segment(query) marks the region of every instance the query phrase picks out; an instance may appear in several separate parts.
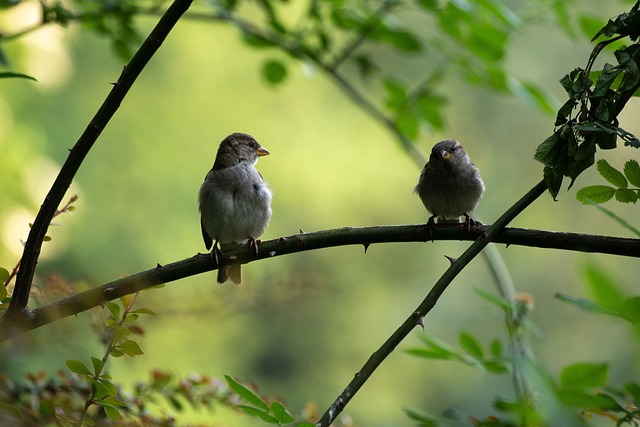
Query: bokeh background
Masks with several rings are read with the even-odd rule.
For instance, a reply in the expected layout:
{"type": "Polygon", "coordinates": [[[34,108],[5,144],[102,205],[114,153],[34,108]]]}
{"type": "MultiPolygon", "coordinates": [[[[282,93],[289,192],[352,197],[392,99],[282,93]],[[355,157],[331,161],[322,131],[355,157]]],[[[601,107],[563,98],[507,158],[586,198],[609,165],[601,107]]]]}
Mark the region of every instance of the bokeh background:
{"type": "MultiPolygon", "coordinates": [[[[293,61],[287,81],[275,87],[265,83],[259,69],[269,56],[291,61],[276,51],[250,50],[231,26],[182,20],[147,67],[88,156],[68,193],[80,195],[75,212],[57,218],[36,273],[39,286],[54,272],[79,288],[96,286],[133,273],[206,252],[201,239],[196,194],[222,138],[235,130],[250,133],[272,152],[257,165],[274,192],[273,217],[263,239],[338,227],[426,222],[428,215],[412,191],[421,170],[387,130],[356,106],[321,73],[293,61]]],[[[195,372],[217,377],[227,374],[258,384],[264,394],[284,397],[291,408],[298,409],[313,401],[323,411],[376,349],[416,307],[449,263],[443,255],[457,256],[469,245],[465,242],[373,244],[364,255],[362,247],[334,248],[276,258],[245,265],[243,286],[217,286],[214,272],[191,277],[142,294],[137,302],[156,311],[158,316],[144,319],[143,357],[116,359],[112,365],[112,377],[128,385],[148,377],[149,369],[162,368],[183,376],[195,372]]],[[[30,223],[67,154],[117,79],[124,64],[111,50],[109,41],[72,24],[66,29],[49,26],[3,46],[17,71],[35,76],[39,83],[8,78],[0,81],[0,265],[9,269],[18,261],[30,223]]],[[[640,270],[636,259],[516,247],[499,247],[518,290],[536,299],[532,319],[541,332],[531,337],[536,356],[554,375],[569,362],[612,360],[611,383],[621,384],[639,370],[634,334],[617,321],[588,315],[553,298],[557,291],[585,297],[584,270],[587,265],[600,265],[632,293],[640,270]]],[[[425,154],[437,140],[453,137],[464,143],[488,188],[476,216],[489,224],[542,178],[542,166],[532,159],[536,146],[552,132],[554,118],[519,100],[453,79],[441,89],[448,97],[446,130],[421,137],[418,145],[425,154]]],[[[491,403],[496,395],[512,396],[509,376],[496,376],[454,363],[418,360],[403,351],[419,344],[417,327],[352,401],[345,413],[361,426],[413,426],[402,410],[409,407],[433,413],[454,405],[480,417],[493,413],[491,403]]],[[[512,75],[538,84],[563,101],[564,93],[558,78],[586,62],[592,46],[583,35],[570,36],[542,18],[519,29],[509,50],[507,64],[512,75]]],[[[89,316],[79,315],[34,331],[2,348],[2,371],[16,379],[31,371],[55,372],[70,358],[85,360],[104,351],[89,326],[89,316]]],[[[426,332],[455,344],[460,331],[469,331],[487,342],[505,336],[502,317],[473,291],[477,288],[496,293],[486,262],[480,256],[458,277],[426,320],[426,332]]],[[[577,188],[602,182],[594,171],[588,171],[555,202],[546,194],[514,221],[512,226],[623,236],[630,233],[594,208],[581,205],[574,197],[577,188]]],[[[574,4],[575,11],[605,20],[629,8],[629,2],[587,0],[574,4]]],[[[35,17],[32,5],[26,4],[0,16],[3,26],[22,25],[35,17]]],[[[622,116],[621,127],[640,135],[638,102],[634,98],[622,116]]],[[[215,425],[258,425],[254,421],[221,408],[215,415],[215,425]]],[[[639,157],[635,149],[624,147],[598,155],[621,169],[626,159],[639,157]]],[[[610,203],[607,207],[637,226],[637,207],[610,203]]],[[[423,64],[389,56],[404,67],[413,66],[418,74],[423,64]]],[[[194,422],[211,421],[211,415],[196,411],[188,418],[194,422]]],[[[157,18],[138,18],[142,28],[151,29],[157,18]]],[[[371,95],[383,97],[381,89],[373,87],[371,95]]]]}

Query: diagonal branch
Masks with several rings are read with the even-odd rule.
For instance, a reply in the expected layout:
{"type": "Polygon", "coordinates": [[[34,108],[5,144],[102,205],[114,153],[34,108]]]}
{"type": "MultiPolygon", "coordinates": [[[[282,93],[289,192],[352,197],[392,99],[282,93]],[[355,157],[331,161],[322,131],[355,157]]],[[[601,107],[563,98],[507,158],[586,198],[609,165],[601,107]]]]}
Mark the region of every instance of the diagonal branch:
{"type": "Polygon", "coordinates": [[[125,66],[120,77],[100,108],[74,146],[71,150],[68,157],[45,199],[37,215],[29,234],[21,260],[12,301],[5,315],[12,316],[26,309],[30,293],[31,286],[44,237],[57,208],[61,202],[74,177],[91,148],[119,107],[126,94],[142,71],[179,19],[190,6],[193,0],[175,0],[165,13],[127,66],[125,66]]]}
{"type": "MultiPolygon", "coordinates": [[[[199,254],[186,259],[138,273],[63,299],[54,303],[25,312],[9,318],[0,319],[0,342],[62,318],[80,313],[114,299],[155,286],[217,269],[209,254],[199,254]]],[[[260,252],[257,258],[253,249],[241,246],[227,250],[220,259],[221,263],[245,263],[300,252],[347,245],[363,245],[366,249],[370,244],[400,242],[425,242],[431,239],[426,224],[365,227],[348,227],[294,235],[262,242],[260,246],[260,252]]],[[[511,245],[613,254],[640,258],[640,239],[634,239],[511,228],[506,228],[493,238],[492,242],[511,245]]],[[[458,226],[438,226],[432,240],[460,240],[473,241],[489,232],[490,227],[483,226],[468,232],[458,226]]]]}
{"type": "Polygon", "coordinates": [[[381,364],[394,350],[401,341],[419,324],[424,325],[423,320],[426,315],[433,308],[440,297],[455,278],[462,270],[470,262],[492,241],[496,238],[506,225],[539,197],[548,188],[542,180],[510,208],[492,225],[485,230],[469,247],[459,258],[453,260],[450,267],[435,284],[424,300],[417,308],[387,340],[367,361],[317,423],[318,427],[329,427],[353,397],[381,364]]]}

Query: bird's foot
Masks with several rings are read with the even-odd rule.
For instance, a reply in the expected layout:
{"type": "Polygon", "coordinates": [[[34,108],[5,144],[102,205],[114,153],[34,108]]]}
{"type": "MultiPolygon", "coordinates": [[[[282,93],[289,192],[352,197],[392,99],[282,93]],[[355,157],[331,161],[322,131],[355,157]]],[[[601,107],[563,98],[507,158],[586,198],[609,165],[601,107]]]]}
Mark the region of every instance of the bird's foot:
{"type": "Polygon", "coordinates": [[[222,251],[219,247],[218,241],[216,241],[213,246],[211,253],[211,259],[215,261],[216,265],[216,266],[220,266],[218,254],[222,255],[222,251]]]}
{"type": "Polygon", "coordinates": [[[465,219],[464,226],[466,231],[470,233],[472,226],[475,230],[475,228],[485,225],[480,222],[475,220],[472,218],[467,214],[465,214],[465,219]]]}
{"type": "Polygon", "coordinates": [[[256,259],[259,255],[259,244],[262,242],[258,239],[252,238],[249,238],[249,248],[254,248],[255,250],[256,259]]]}
{"type": "Polygon", "coordinates": [[[429,235],[429,240],[433,241],[433,240],[435,233],[435,219],[438,215],[432,215],[429,219],[427,223],[427,227],[429,235]]]}

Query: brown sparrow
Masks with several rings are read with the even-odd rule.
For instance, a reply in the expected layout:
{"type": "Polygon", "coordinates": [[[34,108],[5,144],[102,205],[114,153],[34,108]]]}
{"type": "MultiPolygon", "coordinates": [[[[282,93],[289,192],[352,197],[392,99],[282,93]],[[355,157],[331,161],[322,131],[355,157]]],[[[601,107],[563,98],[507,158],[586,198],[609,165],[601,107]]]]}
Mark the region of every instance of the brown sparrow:
{"type": "Polygon", "coordinates": [[[458,220],[460,216],[465,216],[465,223],[468,228],[470,222],[474,222],[469,216],[477,206],[484,192],[485,187],[480,175],[479,171],[471,161],[465,148],[456,140],[445,140],[437,143],[432,149],[429,160],[422,170],[418,183],[414,190],[419,196],[427,210],[432,214],[428,222],[432,228],[434,218],[440,217],[444,221],[451,219],[458,220]]]}
{"type": "MultiPolygon", "coordinates": [[[[202,234],[206,248],[210,249],[213,243],[212,256],[217,260],[217,247],[228,243],[248,241],[258,251],[257,238],[262,235],[268,224],[272,213],[271,206],[272,195],[261,175],[255,167],[259,157],[271,154],[251,136],[243,133],[233,133],[225,138],[220,144],[212,169],[208,172],[199,192],[199,208],[201,215],[201,224],[202,234]]],[[[241,266],[237,265],[219,266],[217,279],[218,283],[224,283],[228,279],[237,284],[241,284],[241,266]]]]}

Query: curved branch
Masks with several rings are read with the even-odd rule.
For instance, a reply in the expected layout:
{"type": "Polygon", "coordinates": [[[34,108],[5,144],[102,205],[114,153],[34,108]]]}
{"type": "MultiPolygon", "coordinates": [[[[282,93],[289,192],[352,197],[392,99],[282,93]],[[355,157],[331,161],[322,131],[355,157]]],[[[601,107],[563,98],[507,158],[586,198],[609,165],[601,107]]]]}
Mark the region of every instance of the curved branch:
{"type": "Polygon", "coordinates": [[[89,151],[119,107],[122,101],[137,78],[179,19],[191,4],[193,0],[175,0],[162,17],[130,62],[123,70],[120,77],[100,108],[74,146],[70,151],[69,155],[45,199],[34,221],[26,243],[17,276],[15,288],[11,303],[5,315],[13,316],[24,310],[27,306],[32,282],[44,237],[54,215],[73,179],[89,151]]]}
{"type": "MultiPolygon", "coordinates": [[[[0,342],[17,335],[71,315],[77,314],[111,300],[155,286],[217,269],[209,254],[198,254],[193,257],[138,273],[63,299],[54,303],[28,311],[0,320],[0,342]]],[[[225,251],[224,256],[220,257],[221,264],[230,263],[243,263],[306,251],[346,245],[362,245],[366,248],[373,243],[424,242],[431,240],[426,224],[365,227],[347,227],[293,235],[263,242],[260,246],[260,252],[257,258],[253,249],[240,246],[225,251]]],[[[634,257],[640,257],[640,239],[632,239],[570,233],[565,233],[515,228],[506,228],[493,238],[492,242],[512,245],[611,254],[634,257]]],[[[486,233],[490,227],[483,226],[467,231],[459,225],[438,225],[432,240],[458,240],[474,241],[486,233]]]]}

